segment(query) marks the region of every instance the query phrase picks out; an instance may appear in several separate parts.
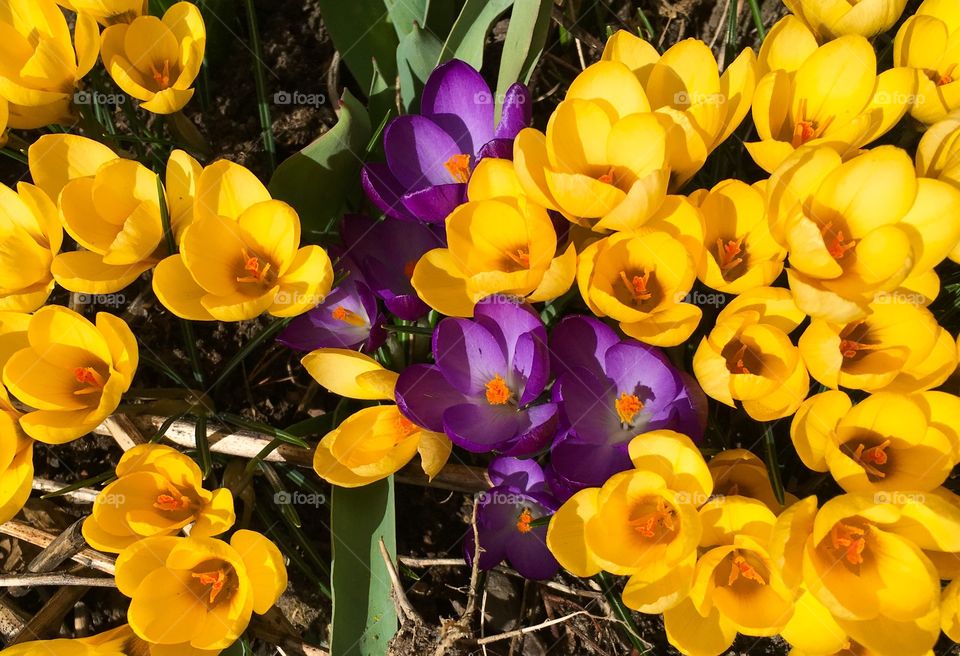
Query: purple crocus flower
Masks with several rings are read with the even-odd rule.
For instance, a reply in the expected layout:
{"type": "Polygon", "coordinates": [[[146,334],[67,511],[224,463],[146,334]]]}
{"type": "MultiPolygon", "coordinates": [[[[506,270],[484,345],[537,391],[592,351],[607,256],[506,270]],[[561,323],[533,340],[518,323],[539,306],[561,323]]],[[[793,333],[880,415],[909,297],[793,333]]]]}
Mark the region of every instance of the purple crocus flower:
{"type": "Polygon", "coordinates": [[[473,320],[448,318],[439,323],[433,334],[434,365],[412,365],[401,373],[396,385],[396,400],[400,409],[412,422],[429,430],[446,433],[453,443],[473,452],[497,451],[507,455],[523,455],[533,453],[545,447],[555,434],[557,422],[557,406],[551,402],[534,404],[546,387],[549,377],[549,356],[546,343],[546,331],[536,312],[528,305],[493,296],[476,303],[473,320]]]}
{"type": "Polygon", "coordinates": [[[551,463],[547,474],[554,490],[564,498],[585,487],[600,486],[611,476],[632,466],[628,453],[628,444],[637,434],[658,429],[668,429],[683,433],[695,441],[701,440],[704,427],[706,403],[702,392],[693,379],[676,369],[659,350],[632,339],[621,340],[609,326],[591,317],[577,315],[564,318],[554,330],[550,342],[551,356],[557,380],[552,390],[552,398],[560,407],[561,434],[551,447],[551,463]]]}
{"type": "Polygon", "coordinates": [[[427,251],[445,246],[444,241],[435,227],[423,224],[400,223],[392,220],[379,221],[363,215],[346,215],[342,223],[341,234],[344,244],[344,253],[353,272],[360,275],[363,280],[384,303],[390,312],[401,319],[412,321],[425,315],[430,309],[417,295],[410,281],[416,263],[427,251]]]}
{"type": "Polygon", "coordinates": [[[479,73],[463,61],[453,60],[436,68],[427,80],[422,94],[420,115],[405,115],[393,119],[384,130],[384,149],[387,163],[369,163],[361,170],[363,187],[372,202],[388,216],[403,220],[441,223],[452,210],[465,201],[466,183],[478,160],[484,157],[511,158],[513,137],[531,122],[531,101],[528,89],[522,84],[513,84],[505,93],[500,124],[494,127],[494,100],[490,88],[479,73]]]}
{"type": "Polygon", "coordinates": [[[289,348],[299,351],[310,351],[321,348],[353,348],[362,345],[365,352],[372,352],[385,341],[386,333],[382,327],[383,317],[378,308],[376,297],[368,286],[351,275],[327,295],[324,301],[308,312],[295,318],[280,334],[277,340],[289,348]]]}
{"type": "MultiPolygon", "coordinates": [[[[478,568],[488,570],[505,560],[520,574],[529,579],[550,579],[558,572],[559,564],[546,546],[547,526],[530,526],[534,520],[553,513],[560,505],[548,488],[542,469],[534,460],[524,460],[511,457],[498,457],[491,462],[487,473],[494,486],[481,495],[477,503],[476,518],[477,535],[482,550],[478,559],[478,568]]],[[[476,549],[472,529],[464,540],[464,550],[467,561],[471,565],[476,549]]]]}

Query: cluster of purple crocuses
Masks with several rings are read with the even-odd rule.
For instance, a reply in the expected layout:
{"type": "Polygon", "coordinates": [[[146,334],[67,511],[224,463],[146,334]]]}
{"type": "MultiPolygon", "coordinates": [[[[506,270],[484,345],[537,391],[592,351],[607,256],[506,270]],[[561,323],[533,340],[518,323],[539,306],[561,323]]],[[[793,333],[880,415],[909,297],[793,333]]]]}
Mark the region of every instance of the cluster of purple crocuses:
{"type": "MultiPolygon", "coordinates": [[[[611,475],[629,468],[628,444],[635,435],[655,429],[673,429],[699,440],[703,432],[705,400],[696,383],[672,365],[660,351],[632,339],[622,339],[606,324],[589,316],[567,316],[549,334],[535,309],[511,297],[493,296],[476,304],[473,319],[445,318],[437,324],[432,335],[433,364],[414,364],[401,371],[395,390],[397,406],[410,421],[429,430],[445,433],[456,446],[473,453],[497,453],[487,472],[493,487],[478,498],[476,521],[480,550],[469,532],[464,549],[469,561],[479,552],[479,567],[487,570],[505,559],[526,578],[551,578],[560,567],[545,545],[546,526],[536,523],[578,490],[603,484],[611,475]]],[[[430,310],[418,297],[410,281],[415,264],[428,250],[444,246],[443,219],[465,199],[469,174],[482,157],[511,158],[513,137],[530,123],[530,96],[523,84],[510,87],[504,100],[501,121],[495,127],[493,97],[483,78],[467,64],[455,60],[436,68],[425,85],[420,114],[398,117],[388,125],[383,136],[387,163],[367,163],[361,175],[368,198],[387,216],[382,221],[359,215],[346,215],[341,228],[343,244],[336,261],[342,281],[319,306],[291,322],[278,339],[293,350],[308,351],[324,347],[357,348],[372,353],[386,340],[381,302],[392,315],[407,321],[419,320],[430,310]]]]}
{"type": "Polygon", "coordinates": [[[493,296],[476,304],[473,319],[444,318],[433,332],[433,364],[414,364],[400,373],[395,392],[398,407],[413,423],[447,435],[454,444],[470,452],[500,454],[488,470],[497,494],[484,493],[477,511],[478,533],[484,552],[479,564],[484,568],[498,555],[506,558],[524,577],[537,578],[553,575],[544,564],[554,562],[545,543],[545,534],[530,522],[552,510],[580,489],[601,485],[613,474],[631,468],[627,445],[635,435],[660,428],[684,433],[696,441],[703,437],[705,400],[696,383],[673,366],[659,350],[632,339],[620,339],[611,327],[593,318],[574,314],[560,321],[549,336],[538,314],[528,305],[507,297],[493,296]],[[537,460],[549,462],[542,469],[537,460]]]}

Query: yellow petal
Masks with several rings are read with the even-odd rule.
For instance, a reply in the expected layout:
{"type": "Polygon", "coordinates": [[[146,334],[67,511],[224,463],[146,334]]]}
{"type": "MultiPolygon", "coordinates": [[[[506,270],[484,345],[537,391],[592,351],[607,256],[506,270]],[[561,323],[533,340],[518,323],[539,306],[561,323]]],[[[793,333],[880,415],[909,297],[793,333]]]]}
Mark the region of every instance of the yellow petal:
{"type": "Polygon", "coordinates": [[[276,602],[287,586],[287,572],[284,563],[284,557],[274,543],[261,534],[250,530],[242,529],[237,531],[231,536],[230,545],[238,552],[244,563],[253,595],[253,610],[259,614],[266,613],[276,602]]]}
{"type": "Polygon", "coordinates": [[[597,513],[597,507],[599,488],[587,488],[576,493],[560,507],[551,519],[547,533],[547,544],[551,552],[565,569],[577,576],[584,577],[592,576],[600,572],[601,567],[586,543],[585,534],[587,521],[597,513]]]}
{"type": "Polygon", "coordinates": [[[702,315],[700,308],[687,303],[677,303],[668,308],[651,314],[649,318],[642,321],[620,324],[622,330],[628,335],[643,342],[657,346],[675,346],[688,339],[698,325],[702,315]]]}
{"type": "Polygon", "coordinates": [[[61,190],[69,181],[80,177],[93,176],[102,164],[117,158],[113,151],[96,141],[76,135],[64,134],[41,135],[30,147],[28,153],[31,174],[34,184],[41,188],[52,199],[58,198],[61,190]]]}
{"type": "Polygon", "coordinates": [[[467,193],[468,199],[472,201],[508,196],[518,196],[523,194],[523,190],[513,164],[511,161],[497,158],[485,158],[478,163],[470,176],[467,193]]]}
{"type": "Polygon", "coordinates": [[[227,160],[219,160],[204,168],[197,182],[195,220],[217,215],[236,220],[248,208],[257,203],[271,199],[265,186],[258,180],[254,174],[244,167],[227,160]]]}
{"type": "Polygon", "coordinates": [[[191,275],[180,255],[172,255],[160,262],[155,268],[152,282],[153,290],[161,304],[175,315],[184,319],[200,321],[211,321],[215,319],[200,301],[208,293],[197,284],[191,275]]]}
{"type": "Polygon", "coordinates": [[[268,310],[273,316],[284,317],[297,316],[321,303],[330,291],[334,277],[332,264],[326,252],[321,247],[314,245],[307,245],[297,251],[288,268],[279,281],[279,290],[268,310]]]}
{"type": "MultiPolygon", "coordinates": [[[[324,348],[313,351],[304,357],[301,362],[311,376],[321,385],[335,394],[351,398],[369,400],[391,400],[393,394],[385,395],[380,387],[370,387],[362,385],[358,380],[361,375],[371,372],[387,371],[376,360],[362,353],[347,349],[324,348]]],[[[395,384],[397,374],[392,372],[395,384]]]]}
{"type": "Polygon", "coordinates": [[[805,61],[817,50],[818,46],[816,39],[808,27],[794,16],[788,15],[781,19],[771,28],[763,42],[759,54],[758,59],[761,75],[776,70],[791,72],[798,70],[805,61]]]}
{"type": "Polygon", "coordinates": [[[432,308],[447,316],[469,317],[473,315],[474,301],[467,292],[466,281],[451,255],[449,249],[433,249],[425,254],[416,264],[411,282],[419,297],[432,308]]]}
{"type": "Polygon", "coordinates": [[[807,467],[816,471],[827,471],[828,467],[825,457],[827,443],[836,439],[834,435],[838,422],[852,408],[852,403],[847,395],[840,391],[828,391],[810,397],[800,406],[791,424],[791,438],[799,456],[807,467]]]}
{"type": "Polygon", "coordinates": [[[651,111],[651,107],[643,88],[633,72],[624,64],[613,61],[600,61],[588,67],[577,76],[571,84],[565,99],[587,99],[599,101],[607,107],[612,118],[621,118],[634,113],[651,111]]]}
{"type": "Polygon", "coordinates": [[[452,451],[452,443],[445,434],[422,430],[420,434],[420,440],[417,449],[421,459],[421,467],[430,481],[441,471],[447,462],[452,451]]]}

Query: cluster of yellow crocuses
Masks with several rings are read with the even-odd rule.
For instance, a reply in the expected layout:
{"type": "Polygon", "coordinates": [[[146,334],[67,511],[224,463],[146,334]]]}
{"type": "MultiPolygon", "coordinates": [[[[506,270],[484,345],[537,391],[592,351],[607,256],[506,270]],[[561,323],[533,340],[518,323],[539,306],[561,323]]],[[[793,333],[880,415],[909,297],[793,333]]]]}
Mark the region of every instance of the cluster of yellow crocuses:
{"type": "Polygon", "coordinates": [[[204,57],[206,32],[199,9],[191,2],[177,2],[160,18],[146,15],[147,2],[139,0],[119,2],[34,0],[3,0],[0,4],[0,30],[5,46],[3,60],[0,64],[0,134],[8,128],[31,129],[60,123],[71,124],[85,104],[90,104],[92,96],[84,90],[83,79],[101,57],[105,69],[122,92],[141,101],[141,107],[157,114],[167,114],[181,110],[195,93],[192,86],[204,57]],[[72,34],[66,17],[58,4],[77,13],[72,34]],[[101,35],[99,25],[106,26],[101,35]]]}

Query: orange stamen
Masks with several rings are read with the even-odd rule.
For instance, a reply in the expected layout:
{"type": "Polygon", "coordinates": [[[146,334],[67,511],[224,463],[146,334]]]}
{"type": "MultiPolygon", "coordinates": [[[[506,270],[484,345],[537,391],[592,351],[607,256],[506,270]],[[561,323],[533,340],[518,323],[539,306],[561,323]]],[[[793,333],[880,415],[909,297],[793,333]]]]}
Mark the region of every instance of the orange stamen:
{"type": "Polygon", "coordinates": [[[598,181],[608,184],[614,184],[614,171],[612,167],[607,172],[598,177],[598,181]]]}
{"type": "Polygon", "coordinates": [[[467,183],[470,175],[470,155],[461,153],[451,156],[444,164],[444,166],[450,174],[455,182],[460,183],[467,183]]]}
{"type": "Polygon", "coordinates": [[[834,550],[835,549],[844,551],[844,556],[849,563],[855,565],[863,564],[863,555],[866,545],[865,531],[861,528],[838,522],[831,530],[831,539],[834,550]]]}
{"type": "Polygon", "coordinates": [[[956,64],[951,64],[943,73],[938,75],[935,71],[931,78],[937,86],[943,86],[951,83],[954,81],[953,72],[956,67],[956,64]]]}
{"type": "Polygon", "coordinates": [[[832,122],[833,117],[829,117],[820,123],[812,119],[806,118],[806,99],[801,99],[798,110],[798,117],[795,124],[791,143],[794,148],[798,148],[812,140],[821,137],[832,122]]]}
{"type": "Polygon", "coordinates": [[[158,70],[152,63],[151,66],[153,78],[158,85],[162,88],[167,88],[170,84],[170,63],[168,60],[164,60],[162,67],[163,68],[158,70]]]}
{"type": "Polygon", "coordinates": [[[401,413],[397,418],[397,431],[403,438],[407,437],[416,431],[419,430],[417,426],[403,415],[401,413]]]}
{"type": "Polygon", "coordinates": [[[509,251],[506,253],[508,258],[522,268],[527,269],[530,267],[530,259],[529,248],[523,247],[524,248],[519,248],[514,251],[509,251]]]}
{"type": "Polygon", "coordinates": [[[615,402],[615,408],[622,424],[630,424],[638,412],[644,408],[644,404],[637,396],[623,392],[615,402]]]}
{"type": "Polygon", "coordinates": [[[240,249],[244,259],[244,271],[249,275],[237,277],[237,282],[246,283],[255,283],[272,284],[276,281],[277,275],[269,261],[265,261],[255,254],[251,254],[246,248],[240,249]]]}
{"type": "Polygon", "coordinates": [[[192,577],[198,579],[202,586],[210,586],[209,599],[210,604],[215,603],[216,598],[224,588],[227,579],[226,574],[222,568],[210,572],[192,573],[192,577]]]}
{"type": "Polygon", "coordinates": [[[165,511],[176,511],[186,508],[191,505],[191,503],[188,497],[182,496],[177,497],[170,494],[161,494],[157,496],[153,507],[165,511]]]}
{"type": "Polygon", "coordinates": [[[104,378],[97,371],[91,367],[78,367],[74,369],[74,375],[77,382],[87,387],[76,390],[73,394],[80,395],[95,393],[103,389],[105,382],[104,378]]]}
{"type": "Polygon", "coordinates": [[[486,400],[492,405],[503,405],[509,402],[512,393],[502,377],[498,373],[493,378],[486,383],[486,400]]]}
{"type": "Polygon", "coordinates": [[[890,457],[884,450],[890,446],[891,441],[889,439],[876,446],[867,448],[865,444],[861,443],[855,449],[853,455],[854,460],[864,468],[867,473],[879,478],[885,478],[886,473],[877,468],[886,465],[890,457]]]}
{"type": "Polygon", "coordinates": [[[516,525],[517,530],[521,533],[527,533],[532,530],[531,523],[534,519],[529,509],[524,508],[518,517],[516,525]]]}
{"type": "Polygon", "coordinates": [[[627,523],[645,538],[652,538],[656,536],[657,529],[661,528],[665,528],[670,531],[674,531],[676,527],[675,518],[675,512],[673,508],[667,505],[663,498],[658,497],[656,508],[653,512],[627,523]]]}
{"type": "Polygon", "coordinates": [[[760,585],[766,585],[766,581],[757,571],[752,565],[750,565],[744,557],[737,554],[734,556],[728,581],[728,585],[732,585],[738,578],[742,577],[748,580],[754,581],[760,585]]]}
{"type": "Polygon", "coordinates": [[[733,373],[742,374],[750,374],[752,373],[746,365],[745,366],[744,360],[746,352],[746,345],[743,343],[733,357],[737,359],[733,367],[733,373]]]}
{"type": "Polygon", "coordinates": [[[717,240],[718,257],[717,261],[722,273],[725,275],[742,263],[745,259],[739,256],[743,253],[742,246],[742,238],[735,240],[728,240],[725,244],[721,238],[717,240]]]}
{"type": "Polygon", "coordinates": [[[635,275],[629,279],[624,271],[620,271],[619,275],[622,283],[632,295],[637,303],[649,300],[652,296],[652,292],[647,289],[649,282],[650,272],[644,272],[643,275],[635,275]]]}
{"type": "Polygon", "coordinates": [[[842,259],[849,250],[855,247],[857,241],[851,240],[847,241],[842,230],[839,230],[834,234],[832,230],[832,220],[825,224],[821,230],[825,245],[829,253],[834,259],[838,260],[842,259]],[[828,243],[828,233],[833,236],[828,243]]]}
{"type": "Polygon", "coordinates": [[[331,315],[334,319],[338,320],[353,326],[361,327],[366,325],[366,321],[358,314],[350,310],[338,305],[332,310],[331,315]]]}

